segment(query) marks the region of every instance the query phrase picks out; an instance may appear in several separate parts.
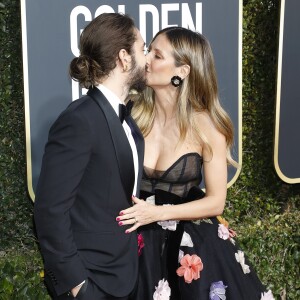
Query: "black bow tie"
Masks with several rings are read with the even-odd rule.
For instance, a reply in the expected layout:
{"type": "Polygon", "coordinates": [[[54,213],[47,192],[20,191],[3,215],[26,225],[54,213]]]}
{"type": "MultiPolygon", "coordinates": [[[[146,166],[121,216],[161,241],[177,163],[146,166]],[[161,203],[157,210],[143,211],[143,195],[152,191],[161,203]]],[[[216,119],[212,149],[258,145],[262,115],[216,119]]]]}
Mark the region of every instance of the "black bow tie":
{"type": "Polygon", "coordinates": [[[126,106],[122,104],[119,104],[119,118],[121,122],[122,124],[124,120],[126,120],[127,117],[130,116],[132,107],[133,105],[133,101],[129,100],[127,104],[126,105],[126,106]]]}

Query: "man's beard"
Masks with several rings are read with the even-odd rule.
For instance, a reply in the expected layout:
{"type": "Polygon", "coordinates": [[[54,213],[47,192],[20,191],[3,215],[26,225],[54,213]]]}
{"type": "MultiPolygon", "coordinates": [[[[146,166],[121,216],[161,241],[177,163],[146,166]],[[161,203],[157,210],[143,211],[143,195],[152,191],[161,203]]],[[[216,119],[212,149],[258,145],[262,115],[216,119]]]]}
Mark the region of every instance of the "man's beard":
{"type": "Polygon", "coordinates": [[[132,56],[132,64],[131,73],[130,77],[128,81],[128,85],[130,90],[133,89],[137,91],[138,92],[142,92],[146,87],[146,79],[145,74],[146,76],[145,69],[146,71],[145,67],[138,67],[134,56],[132,56]]]}

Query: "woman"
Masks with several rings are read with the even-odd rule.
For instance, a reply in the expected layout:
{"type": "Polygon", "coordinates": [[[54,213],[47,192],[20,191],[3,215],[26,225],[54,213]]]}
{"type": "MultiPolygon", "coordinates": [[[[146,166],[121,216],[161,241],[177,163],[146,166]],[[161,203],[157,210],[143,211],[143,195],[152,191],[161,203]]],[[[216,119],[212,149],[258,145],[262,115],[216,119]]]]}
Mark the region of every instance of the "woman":
{"type": "Polygon", "coordinates": [[[148,88],[143,98],[136,102],[133,108],[133,115],[145,137],[145,149],[144,168],[140,199],[133,197],[134,207],[121,211],[117,219],[120,226],[133,224],[125,233],[131,232],[139,228],[140,264],[140,276],[135,299],[141,300],[160,299],[177,299],[191,300],[195,299],[220,299],[253,300],[271,296],[271,292],[264,293],[264,288],[240,250],[234,244],[234,232],[229,229],[225,219],[215,217],[222,214],[225,203],[227,186],[227,163],[236,165],[230,154],[230,149],[233,143],[233,130],[231,120],[219,104],[216,76],[212,52],[209,43],[203,35],[178,27],[172,27],[160,31],[151,42],[146,59],[147,81],[148,88]],[[198,187],[202,178],[202,168],[205,181],[206,195],[198,187]]]}

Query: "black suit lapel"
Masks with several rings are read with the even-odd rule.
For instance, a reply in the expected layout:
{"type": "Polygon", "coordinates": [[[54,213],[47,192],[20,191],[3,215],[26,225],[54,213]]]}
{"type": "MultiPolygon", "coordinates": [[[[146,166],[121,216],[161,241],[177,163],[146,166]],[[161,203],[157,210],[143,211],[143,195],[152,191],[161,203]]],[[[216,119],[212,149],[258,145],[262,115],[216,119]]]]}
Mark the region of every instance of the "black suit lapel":
{"type": "Polygon", "coordinates": [[[137,181],[137,196],[139,195],[141,178],[142,178],[143,169],[144,157],[144,139],[142,134],[140,130],[131,116],[129,118],[128,116],[127,122],[130,127],[132,131],[132,134],[136,144],[138,155],[139,167],[139,171],[137,181]]]}
{"type": "MultiPolygon", "coordinates": [[[[115,152],[117,160],[119,167],[120,175],[124,189],[125,193],[130,204],[132,203],[131,199],[134,183],[134,169],[133,158],[131,148],[121,123],[118,117],[114,111],[112,107],[105,97],[98,88],[90,88],[87,94],[98,104],[100,108],[103,112],[106,118],[109,128],[114,147],[115,152]]],[[[99,131],[99,136],[101,133],[99,131]]]]}

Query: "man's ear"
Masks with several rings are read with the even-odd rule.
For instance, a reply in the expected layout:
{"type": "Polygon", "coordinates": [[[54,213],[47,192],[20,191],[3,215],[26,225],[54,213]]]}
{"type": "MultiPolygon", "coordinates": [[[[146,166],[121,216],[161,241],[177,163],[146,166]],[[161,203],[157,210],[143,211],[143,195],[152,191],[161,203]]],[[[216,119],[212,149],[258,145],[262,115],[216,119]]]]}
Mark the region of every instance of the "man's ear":
{"type": "Polygon", "coordinates": [[[131,56],[129,54],[125,49],[121,49],[118,54],[118,60],[124,72],[125,72],[130,69],[131,60],[131,56]]]}
{"type": "Polygon", "coordinates": [[[188,65],[183,65],[179,67],[179,73],[178,75],[183,79],[187,77],[189,75],[190,71],[190,66],[188,65]]]}

